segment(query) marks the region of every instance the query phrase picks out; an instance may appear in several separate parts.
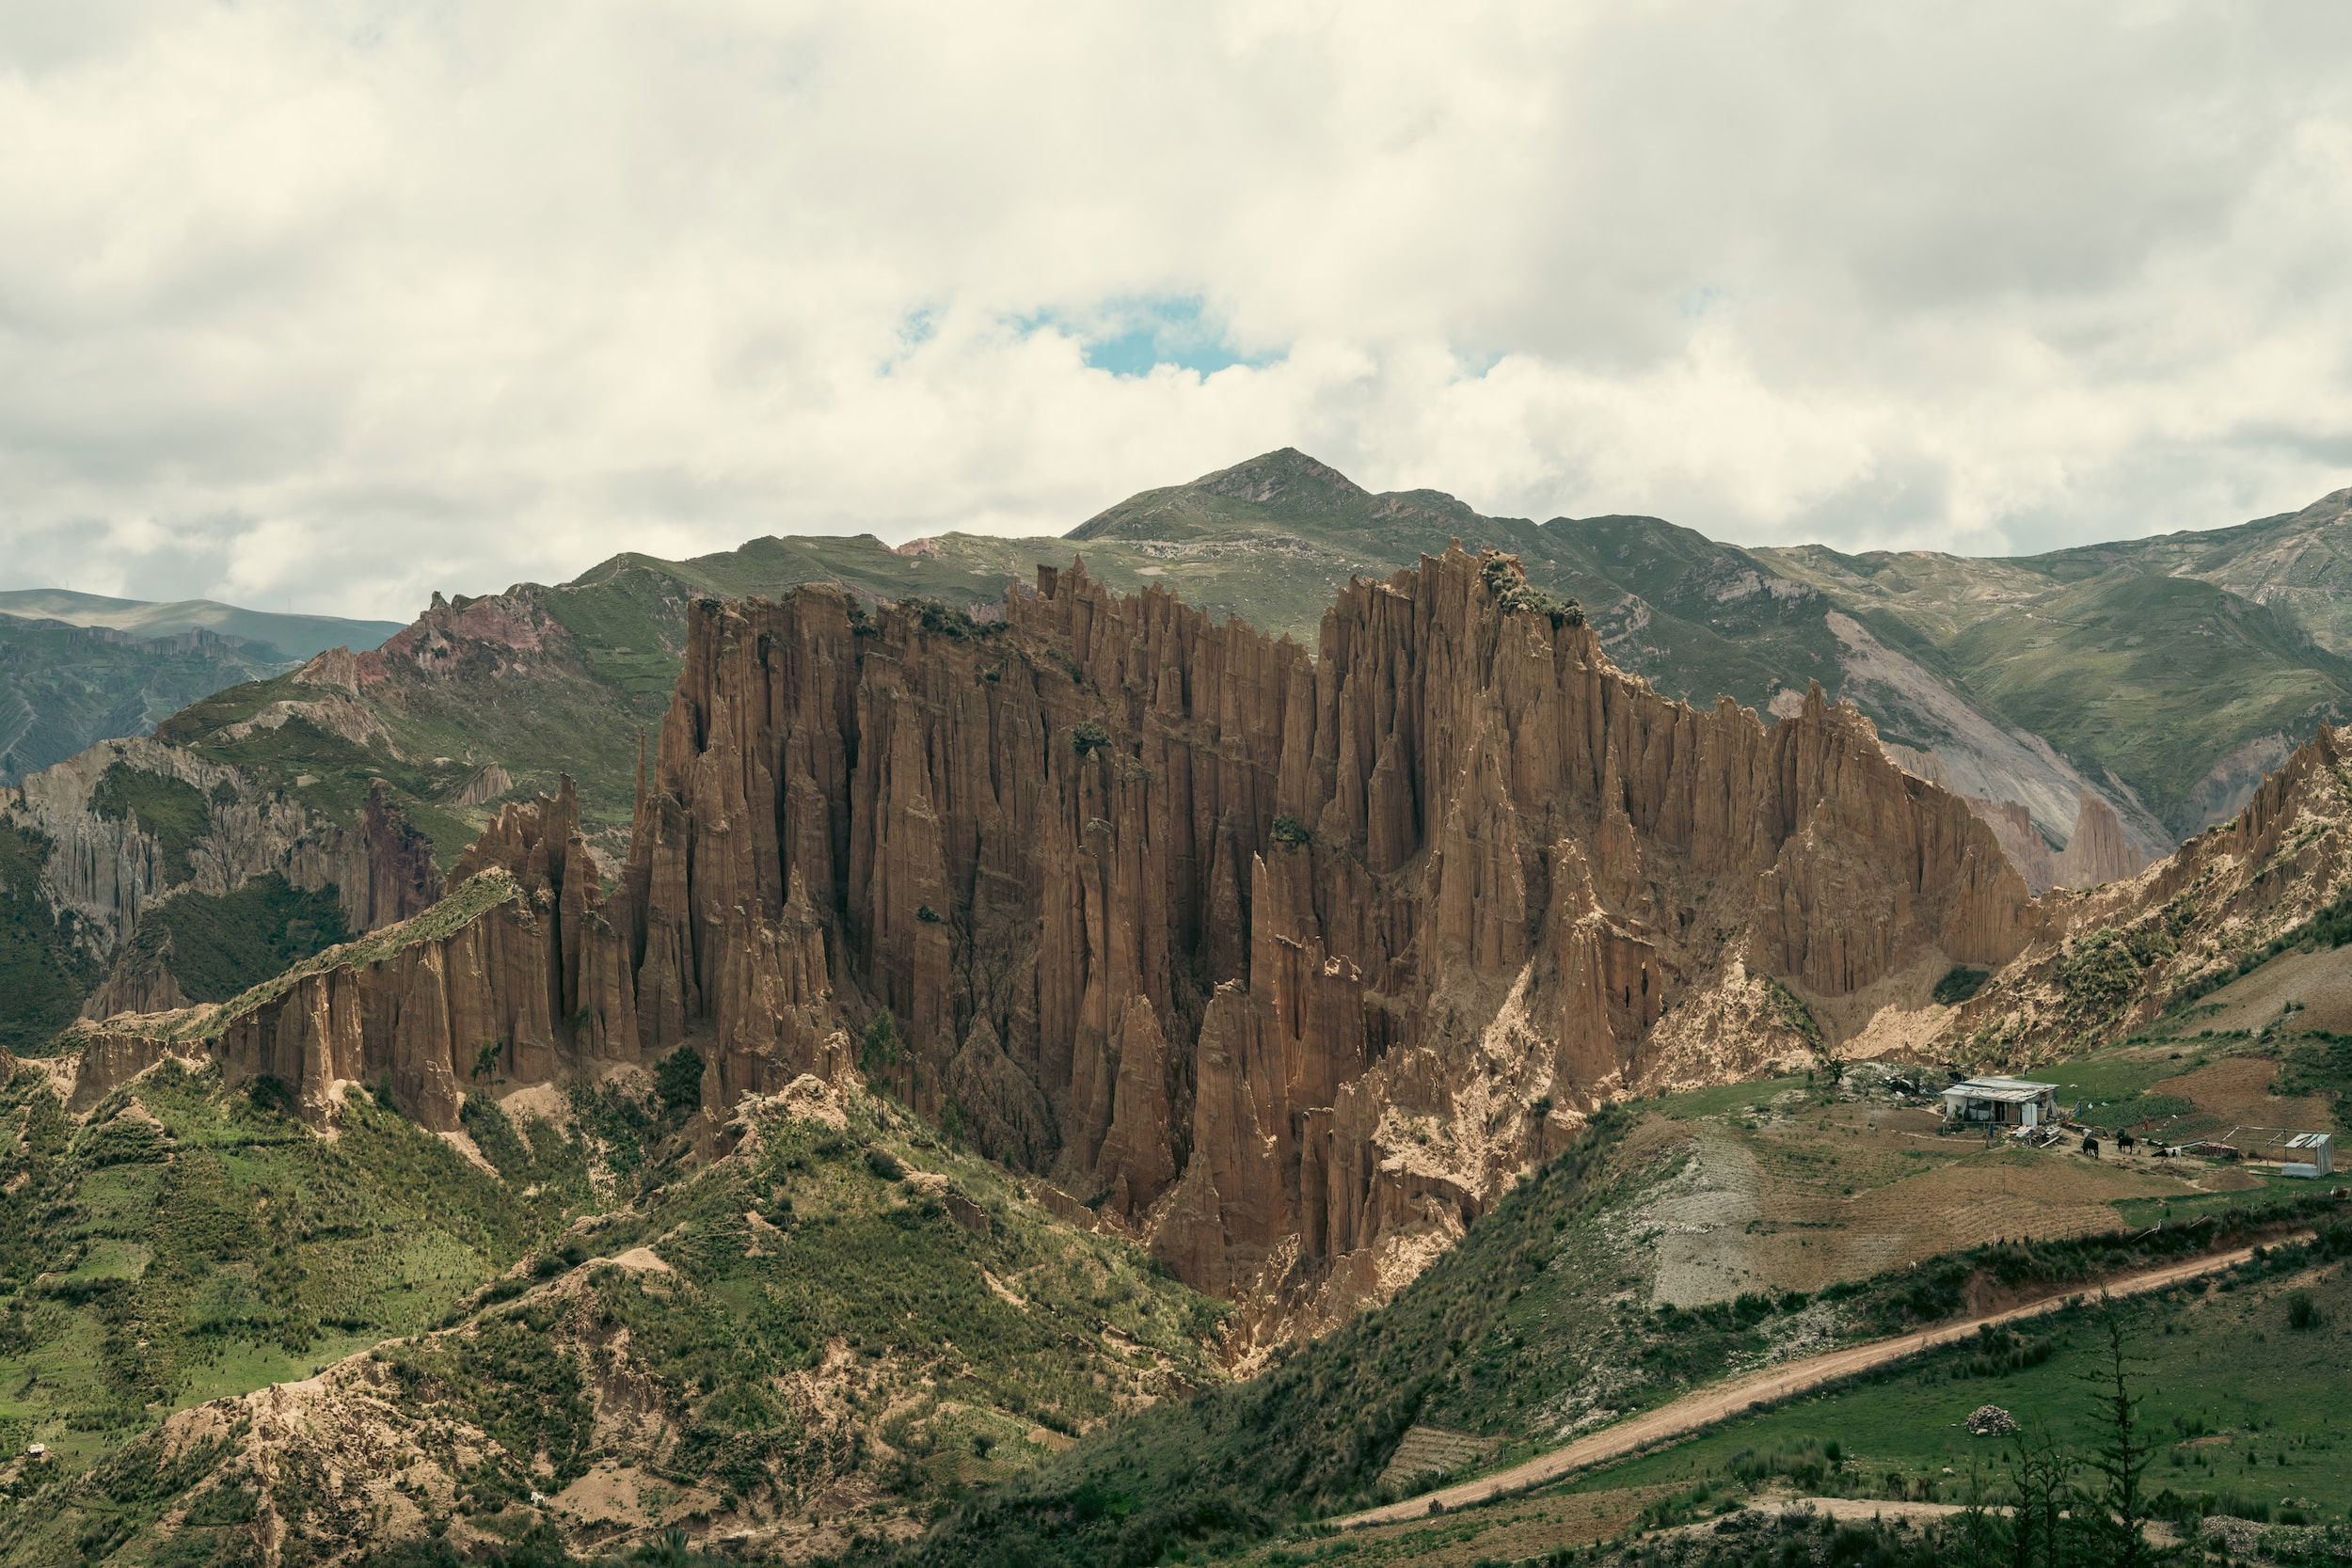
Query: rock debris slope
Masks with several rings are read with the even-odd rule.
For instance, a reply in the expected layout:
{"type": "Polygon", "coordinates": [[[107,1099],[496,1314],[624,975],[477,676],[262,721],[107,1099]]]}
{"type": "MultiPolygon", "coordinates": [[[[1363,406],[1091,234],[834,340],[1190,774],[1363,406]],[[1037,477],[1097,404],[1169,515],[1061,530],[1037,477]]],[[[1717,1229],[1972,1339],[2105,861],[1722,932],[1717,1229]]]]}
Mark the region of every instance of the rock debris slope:
{"type": "Polygon", "coordinates": [[[1992,833],[1961,800],[1887,762],[1867,720],[1818,696],[1774,726],[1730,704],[1694,711],[1613,668],[1575,610],[1529,593],[1509,558],[1455,552],[1343,592],[1322,625],[1320,657],[1155,592],[1117,597],[1078,570],[1046,570],[993,622],[911,605],[870,614],[837,590],[803,587],[780,604],[694,605],[687,654],[615,889],[602,897],[569,797],[506,811],[454,874],[498,893],[464,923],[439,911],[375,938],[389,955],[364,966],[321,964],[214,1033],[235,1069],[278,1076],[321,1117],[340,1080],[385,1078],[424,1121],[453,1128],[469,1066],[494,1047],[513,1076],[565,1076],[697,1044],[714,1127],[740,1095],[857,1068],[1001,1160],[1047,1177],[1147,1241],[1188,1284],[1273,1308],[1263,1327],[1304,1327],[1395,1288],[1608,1095],[1738,1076],[1806,1052],[1861,999],[1916,1006],[1952,964],[2000,966],[2026,943],[2035,907],[1992,833]]]}
{"type": "Polygon", "coordinates": [[[2128,1035],[2284,954],[2342,946],[2352,932],[2352,771],[2346,768],[2344,730],[2326,725],[2264,782],[2235,818],[2196,835],[2170,856],[2124,880],[2045,900],[2026,946],[1945,1025],[1947,1052],[1976,1062],[2026,1065],[2128,1035]]]}

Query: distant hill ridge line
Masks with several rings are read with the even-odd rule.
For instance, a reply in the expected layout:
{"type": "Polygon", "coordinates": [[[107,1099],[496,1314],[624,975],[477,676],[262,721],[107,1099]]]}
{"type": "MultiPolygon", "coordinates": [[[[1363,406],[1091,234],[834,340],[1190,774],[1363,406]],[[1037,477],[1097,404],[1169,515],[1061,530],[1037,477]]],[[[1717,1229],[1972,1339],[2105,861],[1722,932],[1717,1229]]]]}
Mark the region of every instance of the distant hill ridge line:
{"type": "Polygon", "coordinates": [[[306,658],[331,646],[373,647],[401,629],[399,623],[298,613],[256,610],[208,599],[162,602],[122,599],[59,589],[0,590],[0,612],[33,618],[45,618],[83,626],[101,626],[153,639],[199,629],[271,646],[291,661],[306,658]]]}

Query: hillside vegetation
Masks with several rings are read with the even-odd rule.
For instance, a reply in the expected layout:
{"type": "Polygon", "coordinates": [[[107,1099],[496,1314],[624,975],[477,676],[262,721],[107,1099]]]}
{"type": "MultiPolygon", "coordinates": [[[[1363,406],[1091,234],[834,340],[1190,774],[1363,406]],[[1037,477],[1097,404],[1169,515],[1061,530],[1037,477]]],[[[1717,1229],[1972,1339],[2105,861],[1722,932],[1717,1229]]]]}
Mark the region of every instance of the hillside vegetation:
{"type": "Polygon", "coordinates": [[[297,1562],[413,1544],[477,1554],[530,1538],[579,1544],[723,1534],[805,1553],[906,1535],[929,1510],[1038,1461],[1117,1412],[1215,1380],[1205,1346],[1221,1310],[1169,1281],[1130,1248],[1047,1215],[993,1167],[952,1149],[889,1105],[817,1086],[754,1108],[732,1155],[698,1162],[682,1135],[696,1071],[499,1101],[494,1078],[466,1102],[464,1139],[435,1138],[356,1087],[333,1140],[289,1118],[270,1080],[227,1090],[217,1073],[167,1063],[73,1119],[29,1066],[7,1088],[16,1150],[0,1173],[0,1437],[12,1455],[40,1439],[51,1456],[0,1466],[0,1562],[226,1563],[281,1532],[297,1562]]]}
{"type": "MultiPolygon", "coordinates": [[[[1942,1533],[1943,1561],[2012,1561],[2014,1519],[1996,1514],[1972,1527],[1967,1505],[2013,1510],[2037,1479],[2050,1483],[2078,1517],[2096,1518],[2086,1499],[2106,1489],[2096,1464],[2112,1425],[2100,1396],[2112,1369],[2107,1319],[2096,1303],[2084,1303],[2016,1330],[1994,1331],[1762,1411],[1740,1415],[1686,1440],[1520,1497],[1455,1514],[1332,1537],[1307,1530],[1233,1558],[1267,1568],[1340,1560],[1355,1568],[1449,1568],[1619,1559],[1602,1544],[1695,1521],[1684,1543],[1727,1548],[1732,1562],[1759,1539],[1776,1549],[1786,1535],[1756,1513],[1789,1496],[1854,1499],[1847,1517],[1913,1513],[1942,1533]],[[1967,1418],[1990,1404],[2019,1424],[2017,1434],[1971,1433],[1967,1418]],[[1984,1531],[1979,1544],[1955,1538],[1974,1527],[1984,1531]]],[[[2352,1391],[2352,1317],[2314,1305],[2342,1299],[2348,1233],[2338,1227],[2319,1246],[2285,1245],[2225,1275],[2115,1306],[2144,1465],[2139,1476],[2143,1510],[2185,1539],[2220,1525],[2238,1540],[2233,1557],[2328,1561],[2328,1540],[2343,1541],[2352,1505],[2352,1446],[2330,1415],[2352,1391]]],[[[1671,1560],[1675,1539],[1652,1537],[1626,1552],[1634,1560],[1671,1560]]]]}
{"type": "MultiPolygon", "coordinates": [[[[1796,1080],[1708,1090],[1598,1117],[1577,1146],[1537,1171],[1396,1298],[1246,1384],[1137,1418],[958,1511],[903,1560],[919,1564],[1151,1564],[1184,1550],[1228,1550],[1391,1496],[1383,1475],[1408,1428],[1434,1427],[1484,1440],[1481,1467],[1501,1465],[1735,1371],[1948,1318],[1988,1299],[2012,1299],[2215,1246],[2230,1234],[2335,1212],[2323,1189],[2191,1161],[2089,1161],[2077,1152],[1986,1150],[1979,1140],[1936,1135],[1927,1112],[1902,1109],[1882,1094],[1796,1080]],[[1915,1153],[1871,1136],[1871,1121],[1915,1141],[1915,1153]]],[[[2030,1373],[2061,1348],[2038,1329],[1976,1346],[1967,1377],[2030,1373]]],[[[1899,1471],[1945,1438],[1942,1426],[1897,1450],[1899,1471]]],[[[2280,1391],[2293,1358],[2325,1352],[2317,1339],[2281,1344],[2280,1391]]],[[[2083,1088],[2109,1066],[2093,1061],[2064,1069],[2083,1088]]],[[[1682,1486],[1680,1473],[1627,1486],[1682,1486]]],[[[2351,1232],[2328,1246],[2352,1252],[2351,1232]]]]}

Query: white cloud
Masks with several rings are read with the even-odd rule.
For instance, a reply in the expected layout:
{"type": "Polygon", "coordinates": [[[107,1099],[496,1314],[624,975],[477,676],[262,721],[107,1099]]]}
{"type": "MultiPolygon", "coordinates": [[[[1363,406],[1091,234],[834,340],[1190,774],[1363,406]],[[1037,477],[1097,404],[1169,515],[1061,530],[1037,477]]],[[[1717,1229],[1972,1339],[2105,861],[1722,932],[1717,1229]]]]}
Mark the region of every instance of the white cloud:
{"type": "Polygon", "coordinates": [[[1724,538],[1999,550],[2224,522],[2302,504],[2352,471],[2352,109],[2341,71],[2352,18],[2343,6],[2137,3],[1895,8],[1865,3],[1065,6],[417,4],[254,0],[237,6],[87,1],[0,15],[0,580],[405,616],[429,593],[567,577],[619,548],[687,554],[771,531],[1060,531],[1121,495],[1295,443],[1375,485],[1431,485],[1521,515],[1655,511],[1724,538]],[[1195,302],[1238,365],[1120,375],[1089,364],[1082,332],[1133,333],[1152,301],[1195,302]]]}

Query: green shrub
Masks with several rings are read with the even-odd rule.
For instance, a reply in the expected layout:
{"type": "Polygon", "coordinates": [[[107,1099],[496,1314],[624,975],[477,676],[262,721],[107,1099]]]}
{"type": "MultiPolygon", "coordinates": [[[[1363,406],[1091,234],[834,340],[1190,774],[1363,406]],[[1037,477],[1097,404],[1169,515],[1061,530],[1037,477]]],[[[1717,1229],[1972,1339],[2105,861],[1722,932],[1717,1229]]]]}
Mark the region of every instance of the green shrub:
{"type": "Polygon", "coordinates": [[[159,843],[167,871],[177,871],[179,880],[192,874],[192,853],[211,830],[211,810],[203,794],[182,780],[138,770],[118,761],[107,768],[91,793],[88,808],[103,818],[131,821],[159,843]]]}
{"type": "Polygon", "coordinates": [[[1779,980],[1768,975],[1763,978],[1771,1012],[1776,1021],[1809,1042],[1819,1052],[1825,1047],[1825,1037],[1818,1022],[1801,999],[1779,980]]]}
{"type": "Polygon", "coordinates": [[[183,992],[194,1002],[227,1002],[301,961],[351,939],[334,887],[310,892],[294,889],[278,874],[270,872],[225,896],[185,893],[157,905],[140,924],[134,943],[162,956],[183,992]]]}
{"type": "Polygon", "coordinates": [[[1482,578],[1504,613],[1537,613],[1547,618],[1554,629],[1583,625],[1584,618],[1580,604],[1572,599],[1563,599],[1526,581],[1518,558],[1502,555],[1488,555],[1482,570],[1482,578]]]}
{"type": "Polygon", "coordinates": [[[1270,832],[1271,837],[1278,844],[1291,848],[1304,847],[1311,842],[1311,831],[1297,818],[1285,815],[1275,816],[1270,832]]]}
{"type": "Polygon", "coordinates": [[[2289,1292],[2285,1298],[2287,1324],[2294,1331],[2308,1331],[2317,1328],[2323,1321],[2323,1316],[2311,1291],[2299,1289],[2289,1292]]]}
{"type": "Polygon", "coordinates": [[[1000,636],[1008,629],[1008,623],[1000,619],[977,620],[966,610],[951,608],[936,600],[920,598],[898,600],[898,608],[903,613],[911,613],[925,632],[956,641],[974,639],[983,640],[1000,636]]]}
{"type": "Polygon", "coordinates": [[[870,1077],[880,1075],[896,1067],[899,1056],[899,1046],[895,1028],[895,1020],[889,1009],[883,1008],[861,1036],[858,1062],[861,1070],[870,1077]]]}
{"type": "Polygon", "coordinates": [[[673,1114],[690,1114],[700,1102],[705,1063],[700,1053],[691,1046],[681,1046],[659,1062],[656,1074],[656,1095],[665,1110],[673,1114]]]}
{"type": "Polygon", "coordinates": [[[1071,732],[1073,749],[1080,757],[1087,757],[1110,746],[1112,737],[1106,728],[1097,721],[1087,720],[1074,726],[1071,732]]]}
{"type": "Polygon", "coordinates": [[[1989,972],[1965,966],[1956,966],[1939,980],[1933,990],[1932,1000],[1939,1005],[1957,1006],[1974,997],[1990,978],[1989,972]]]}

